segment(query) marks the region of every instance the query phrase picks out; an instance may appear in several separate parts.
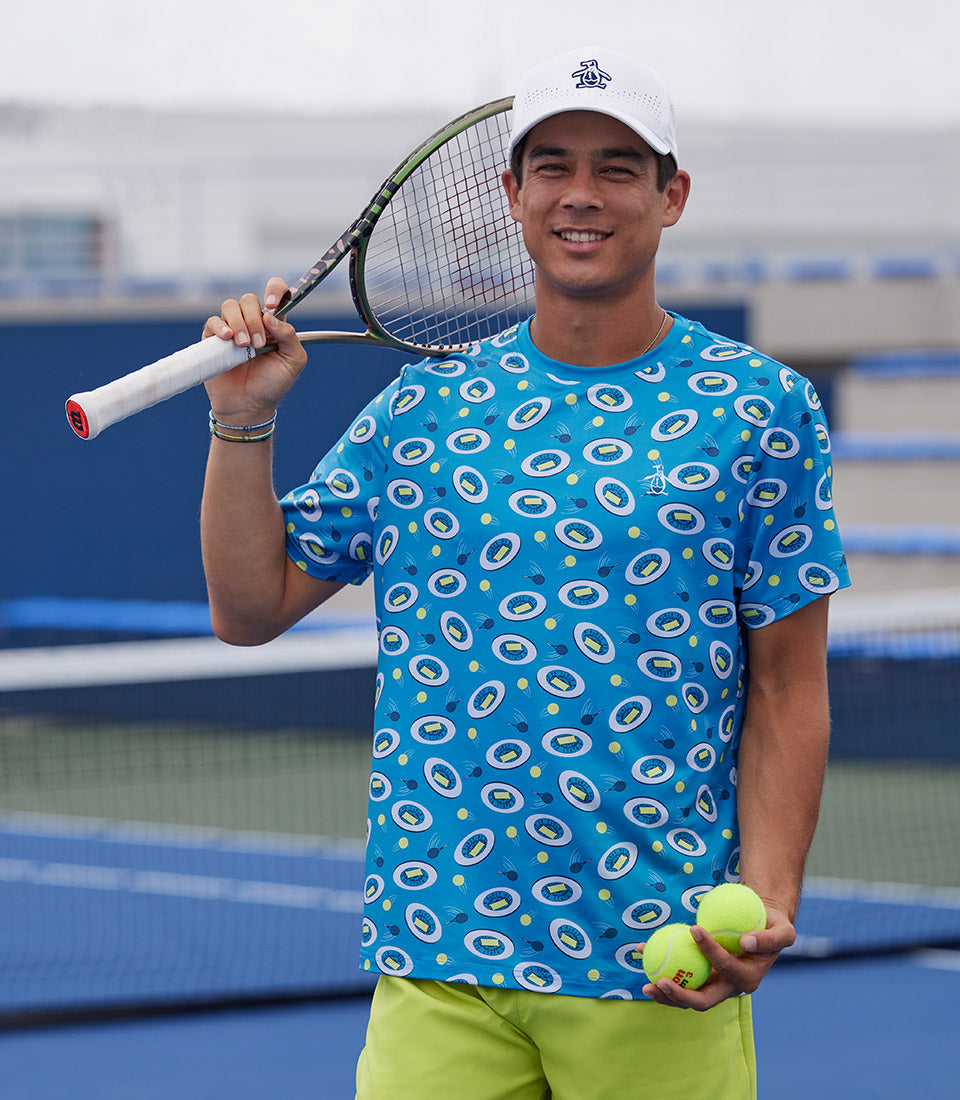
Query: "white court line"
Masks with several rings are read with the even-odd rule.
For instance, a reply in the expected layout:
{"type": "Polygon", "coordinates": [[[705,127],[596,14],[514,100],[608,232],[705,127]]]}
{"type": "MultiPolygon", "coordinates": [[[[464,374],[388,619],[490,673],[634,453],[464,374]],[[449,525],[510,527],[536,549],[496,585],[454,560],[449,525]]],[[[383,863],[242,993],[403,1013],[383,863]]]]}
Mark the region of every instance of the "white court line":
{"type": "Polygon", "coordinates": [[[844,591],[832,596],[830,610],[830,637],[835,640],[867,632],[885,632],[901,630],[930,630],[960,627],[960,587],[923,590],[906,590],[900,593],[885,593],[844,591]]]}
{"type": "Polygon", "coordinates": [[[233,852],[316,855],[324,858],[354,860],[363,858],[364,843],[358,839],[219,828],[98,818],[89,816],[49,814],[21,811],[0,814],[0,831],[8,834],[47,837],[66,840],[89,839],[104,842],[129,843],[186,848],[205,848],[233,852]]]}
{"type": "Polygon", "coordinates": [[[247,903],[358,914],[362,912],[362,895],[360,890],[336,890],[320,886],[241,880],[219,877],[64,863],[1,858],[0,863],[0,881],[33,885],[97,890],[236,903],[247,903]]]}
{"type": "Polygon", "coordinates": [[[960,972],[960,950],[928,949],[912,953],[910,957],[916,964],[926,968],[956,971],[960,972]]]}
{"type": "Polygon", "coordinates": [[[377,659],[377,636],[372,626],[316,632],[291,632],[261,646],[235,647],[210,637],[0,650],[0,692],[102,685],[148,683],[336,669],[375,667],[377,659]]]}
{"type": "Polygon", "coordinates": [[[830,900],[853,900],[886,905],[918,905],[941,909],[960,909],[960,888],[950,887],[934,887],[908,884],[876,882],[811,876],[804,881],[803,896],[811,899],[830,900]]]}
{"type": "MultiPolygon", "coordinates": [[[[936,887],[811,876],[805,879],[801,899],[801,914],[803,899],[844,902],[853,901],[878,905],[910,905],[942,910],[960,910],[960,888],[936,887]]],[[[826,958],[836,954],[836,942],[833,937],[813,936],[800,933],[794,944],[783,953],[789,956],[826,958]]]]}

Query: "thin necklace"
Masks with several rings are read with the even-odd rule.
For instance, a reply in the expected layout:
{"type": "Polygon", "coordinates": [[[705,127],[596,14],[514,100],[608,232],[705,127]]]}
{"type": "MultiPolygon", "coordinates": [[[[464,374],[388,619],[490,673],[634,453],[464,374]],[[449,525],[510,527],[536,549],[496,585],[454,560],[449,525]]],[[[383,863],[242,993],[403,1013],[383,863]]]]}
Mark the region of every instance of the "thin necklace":
{"type": "Polygon", "coordinates": [[[667,320],[668,314],[661,308],[663,316],[659,328],[651,341],[636,358],[641,358],[655,346],[659,339],[667,320]]]}

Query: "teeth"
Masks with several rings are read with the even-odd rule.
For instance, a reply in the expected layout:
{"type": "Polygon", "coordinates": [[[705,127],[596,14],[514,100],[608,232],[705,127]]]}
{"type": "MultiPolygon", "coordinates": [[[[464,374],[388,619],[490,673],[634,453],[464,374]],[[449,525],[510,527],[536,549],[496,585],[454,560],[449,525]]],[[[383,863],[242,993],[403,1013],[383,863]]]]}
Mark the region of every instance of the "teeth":
{"type": "Polygon", "coordinates": [[[605,238],[607,234],[598,232],[567,230],[560,233],[561,238],[568,241],[577,243],[592,242],[601,240],[605,238]]]}

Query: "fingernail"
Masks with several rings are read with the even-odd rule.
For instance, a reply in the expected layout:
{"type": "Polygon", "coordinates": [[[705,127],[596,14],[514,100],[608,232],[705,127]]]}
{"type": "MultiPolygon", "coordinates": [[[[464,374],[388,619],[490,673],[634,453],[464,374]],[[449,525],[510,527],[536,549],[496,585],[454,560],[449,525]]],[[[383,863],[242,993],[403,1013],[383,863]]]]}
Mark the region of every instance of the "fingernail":
{"type": "Polygon", "coordinates": [[[757,940],[755,936],[751,935],[747,935],[742,937],[740,942],[743,949],[748,952],[752,952],[756,950],[757,946],[757,940]]]}
{"type": "Polygon", "coordinates": [[[238,344],[245,344],[249,342],[249,335],[244,331],[242,331],[236,335],[236,340],[238,344]]]}
{"type": "Polygon", "coordinates": [[[277,295],[268,295],[265,299],[264,303],[266,308],[271,309],[276,307],[278,300],[277,295]]]}
{"type": "Polygon", "coordinates": [[[694,940],[699,943],[703,940],[703,935],[701,929],[697,926],[693,926],[691,929],[691,935],[694,940]]]}
{"type": "Polygon", "coordinates": [[[232,334],[232,330],[228,326],[224,325],[219,332],[219,336],[222,338],[229,338],[232,334]]]}
{"type": "Polygon", "coordinates": [[[254,347],[258,349],[262,348],[265,344],[264,336],[258,333],[253,338],[252,342],[254,347]]]}

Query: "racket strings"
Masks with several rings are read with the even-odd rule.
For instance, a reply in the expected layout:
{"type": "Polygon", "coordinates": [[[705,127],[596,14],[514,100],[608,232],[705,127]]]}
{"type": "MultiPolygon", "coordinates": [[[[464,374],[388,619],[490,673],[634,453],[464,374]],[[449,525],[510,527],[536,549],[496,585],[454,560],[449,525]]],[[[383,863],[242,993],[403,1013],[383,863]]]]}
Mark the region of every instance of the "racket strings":
{"type": "Polygon", "coordinates": [[[501,182],[509,131],[509,113],[501,112],[456,133],[418,165],[385,209],[372,234],[365,250],[363,280],[368,304],[380,325],[394,338],[418,347],[433,348],[461,345],[495,334],[528,314],[532,304],[533,267],[523,247],[519,226],[511,218],[501,182]]]}

